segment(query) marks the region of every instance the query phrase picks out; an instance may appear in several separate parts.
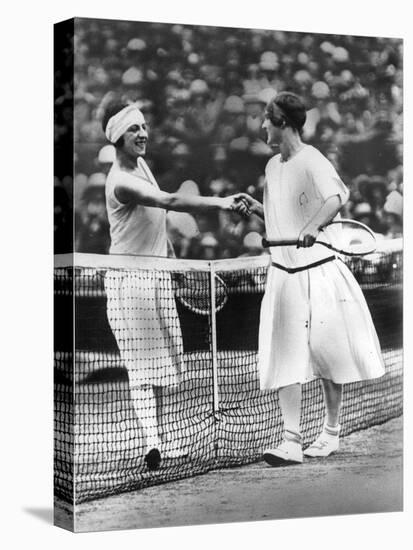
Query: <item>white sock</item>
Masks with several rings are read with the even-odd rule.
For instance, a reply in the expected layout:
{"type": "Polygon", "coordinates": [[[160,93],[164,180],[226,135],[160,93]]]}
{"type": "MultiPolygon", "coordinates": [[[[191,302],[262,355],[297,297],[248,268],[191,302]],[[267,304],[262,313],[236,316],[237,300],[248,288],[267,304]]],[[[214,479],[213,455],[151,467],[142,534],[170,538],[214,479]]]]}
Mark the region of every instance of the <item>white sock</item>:
{"type": "Polygon", "coordinates": [[[302,442],[302,437],[300,432],[293,431],[290,429],[285,429],[284,432],[284,440],[289,441],[300,444],[301,446],[302,442]]]}
{"type": "Polygon", "coordinates": [[[130,389],[133,404],[138,420],[142,427],[146,440],[147,449],[158,448],[160,444],[158,431],[157,412],[157,404],[154,392],[152,387],[145,387],[139,386],[130,389]]]}
{"type": "Polygon", "coordinates": [[[334,426],[330,426],[327,422],[324,424],[324,428],[323,430],[325,434],[331,437],[338,437],[339,435],[340,430],[340,426],[341,425],[337,424],[334,426]]]}
{"type": "Polygon", "coordinates": [[[278,390],[278,399],[283,419],[285,433],[286,432],[300,435],[300,421],[301,399],[301,384],[292,384],[294,385],[284,386],[278,390]]]}

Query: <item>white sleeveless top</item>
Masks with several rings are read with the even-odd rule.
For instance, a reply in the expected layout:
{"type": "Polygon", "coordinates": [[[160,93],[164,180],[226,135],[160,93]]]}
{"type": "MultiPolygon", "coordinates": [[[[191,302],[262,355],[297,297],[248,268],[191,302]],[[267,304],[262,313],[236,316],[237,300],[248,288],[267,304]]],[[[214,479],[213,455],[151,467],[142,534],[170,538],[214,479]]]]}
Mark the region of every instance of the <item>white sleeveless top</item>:
{"type": "Polygon", "coordinates": [[[110,228],[111,244],[109,253],[114,254],[124,254],[158,256],[167,256],[166,210],[160,208],[144,206],[139,204],[123,204],[117,200],[114,190],[119,183],[128,180],[136,186],[154,186],[159,189],[158,184],[145,161],[139,156],[135,171],[131,173],[122,170],[117,161],[114,162],[106,180],[106,204],[110,228]]]}

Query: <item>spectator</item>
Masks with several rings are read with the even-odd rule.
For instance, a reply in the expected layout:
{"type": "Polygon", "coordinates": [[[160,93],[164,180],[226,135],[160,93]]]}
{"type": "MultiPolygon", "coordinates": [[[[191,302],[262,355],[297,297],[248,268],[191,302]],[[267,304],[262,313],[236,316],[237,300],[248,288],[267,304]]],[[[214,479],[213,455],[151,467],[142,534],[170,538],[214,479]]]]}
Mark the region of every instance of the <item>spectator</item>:
{"type": "MultiPolygon", "coordinates": [[[[313,108],[309,110],[304,130],[304,137],[308,140],[312,140],[323,139],[323,134],[327,129],[331,129],[331,132],[339,128],[341,121],[341,116],[338,110],[338,106],[330,97],[330,89],[327,83],[323,81],[318,81],[313,84],[311,92],[315,104],[313,108]]],[[[324,142],[332,138],[329,132],[327,138],[324,136],[324,142]]]]}
{"type": "Polygon", "coordinates": [[[89,179],[89,184],[82,196],[82,201],[84,205],[83,211],[77,218],[77,222],[78,232],[76,242],[76,249],[80,252],[89,253],[108,254],[110,240],[109,233],[109,228],[106,211],[104,182],[106,178],[103,174],[93,174],[89,179]]]}
{"type": "Polygon", "coordinates": [[[402,236],[403,230],[403,206],[402,185],[397,188],[398,189],[393,190],[388,194],[383,208],[384,214],[384,222],[386,226],[386,236],[389,238],[397,238],[402,236]]]}
{"type": "Polygon", "coordinates": [[[275,52],[271,51],[267,51],[262,53],[259,63],[260,73],[259,83],[262,90],[266,88],[270,88],[275,89],[277,93],[283,90],[285,85],[283,80],[280,78],[279,73],[280,65],[278,56],[275,52]]]}
{"type": "MultiPolygon", "coordinates": [[[[304,138],[324,152],[351,186],[351,200],[345,215],[357,214],[357,205],[367,202],[372,211],[369,220],[376,228],[397,235],[402,224],[388,229],[390,217],[397,214],[384,211],[384,197],[377,190],[369,196],[360,196],[356,180],[360,175],[379,176],[385,180],[386,193],[396,189],[402,180],[402,135],[403,81],[401,40],[329,35],[112,21],[110,25],[87,19],[78,22],[74,44],[77,62],[75,78],[75,194],[77,218],[82,220],[77,228],[77,244],[96,242],[100,250],[105,248],[97,237],[101,232],[88,231],[84,224],[89,223],[96,228],[96,218],[87,213],[90,204],[78,200],[88,178],[95,173],[106,174],[111,161],[111,151],[105,148],[100,119],[107,103],[117,98],[137,101],[151,129],[151,159],[162,187],[174,189],[187,179],[196,181],[202,195],[224,195],[244,189],[259,199],[260,179],[270,151],[259,135],[262,107],[280,90],[292,89],[305,97],[309,109],[304,138]]],[[[219,247],[212,248],[217,256],[236,256],[244,252],[240,242],[234,243],[233,231],[244,233],[254,230],[226,219],[226,230],[218,219],[202,220],[198,223],[201,235],[212,233],[219,243],[219,247]]],[[[64,66],[56,74],[57,104],[61,107],[55,121],[55,135],[61,151],[71,148],[70,131],[72,124],[71,91],[63,82],[64,66]]],[[[190,257],[198,257],[200,250],[192,241],[186,252],[190,257]]],[[[65,48],[69,60],[72,46],[69,42],[65,48]]]]}
{"type": "Polygon", "coordinates": [[[191,165],[191,161],[193,157],[190,147],[184,143],[178,142],[174,147],[171,154],[171,162],[167,164],[171,167],[165,171],[159,178],[159,184],[161,189],[168,192],[176,192],[178,189],[185,180],[195,179],[197,175],[191,165]]]}
{"type": "Polygon", "coordinates": [[[369,203],[363,202],[358,204],[354,207],[353,214],[353,218],[358,221],[366,225],[373,231],[377,233],[383,233],[383,226],[380,221],[372,210],[372,208],[369,203]]]}
{"type": "Polygon", "coordinates": [[[253,94],[246,94],[243,96],[245,108],[246,117],[245,124],[246,134],[250,139],[252,141],[258,140],[260,138],[262,129],[262,121],[264,106],[261,102],[257,93],[253,94]]]}
{"type": "Polygon", "coordinates": [[[216,258],[219,244],[217,240],[212,233],[208,233],[200,239],[200,248],[201,250],[200,259],[208,260],[212,260],[216,258]]]}
{"type": "Polygon", "coordinates": [[[383,208],[387,191],[386,181],[379,176],[372,176],[372,177],[360,184],[359,187],[360,193],[363,199],[370,205],[372,213],[374,215],[377,225],[375,230],[380,233],[385,233],[385,226],[383,220],[384,215],[383,212],[383,208]]]}
{"type": "Polygon", "coordinates": [[[262,246],[262,238],[260,234],[252,231],[246,234],[243,240],[243,252],[240,256],[254,256],[263,255],[265,252],[262,246]]]}

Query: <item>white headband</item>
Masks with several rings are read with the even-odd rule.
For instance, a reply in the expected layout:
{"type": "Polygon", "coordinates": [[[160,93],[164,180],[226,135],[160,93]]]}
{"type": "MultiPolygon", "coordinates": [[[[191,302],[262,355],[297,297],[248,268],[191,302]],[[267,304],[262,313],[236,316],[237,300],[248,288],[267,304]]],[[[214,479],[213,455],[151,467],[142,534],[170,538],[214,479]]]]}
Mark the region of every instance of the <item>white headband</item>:
{"type": "Polygon", "coordinates": [[[112,143],[116,143],[121,136],[126,132],[129,127],[135,125],[135,124],[140,125],[145,122],[142,112],[134,105],[129,105],[110,118],[106,127],[105,134],[108,140],[112,143]]]}

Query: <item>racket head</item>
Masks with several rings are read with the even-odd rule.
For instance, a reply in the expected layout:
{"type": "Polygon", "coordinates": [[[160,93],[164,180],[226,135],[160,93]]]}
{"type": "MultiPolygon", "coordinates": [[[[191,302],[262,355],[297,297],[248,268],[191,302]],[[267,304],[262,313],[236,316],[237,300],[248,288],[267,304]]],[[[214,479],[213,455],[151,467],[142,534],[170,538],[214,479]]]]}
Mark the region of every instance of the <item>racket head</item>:
{"type": "MultiPolygon", "coordinates": [[[[341,254],[349,256],[363,256],[373,253],[376,249],[377,245],[376,238],[372,230],[364,224],[355,220],[340,218],[325,225],[319,234],[314,244],[322,245],[341,254]]],[[[284,239],[272,240],[263,239],[262,243],[264,248],[279,246],[296,246],[299,244],[298,237],[294,238],[289,237],[284,239]]]]}
{"type": "Polygon", "coordinates": [[[338,219],[331,222],[324,227],[317,238],[316,243],[321,244],[341,254],[349,256],[364,256],[373,253],[377,247],[377,243],[375,235],[369,227],[362,223],[355,220],[347,219],[338,219]]]}
{"type": "MultiPolygon", "coordinates": [[[[195,272],[191,273],[180,274],[180,277],[176,279],[176,296],[182,305],[194,313],[201,315],[211,315],[211,300],[210,277],[209,273],[203,273],[195,272]]],[[[226,284],[219,275],[215,274],[215,312],[218,313],[225,305],[228,299],[228,292],[226,284]]]]}

